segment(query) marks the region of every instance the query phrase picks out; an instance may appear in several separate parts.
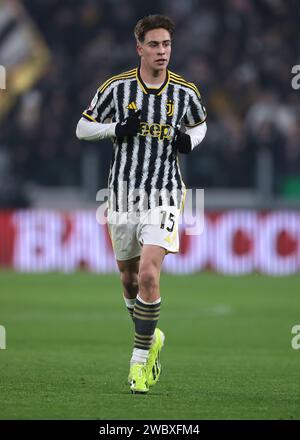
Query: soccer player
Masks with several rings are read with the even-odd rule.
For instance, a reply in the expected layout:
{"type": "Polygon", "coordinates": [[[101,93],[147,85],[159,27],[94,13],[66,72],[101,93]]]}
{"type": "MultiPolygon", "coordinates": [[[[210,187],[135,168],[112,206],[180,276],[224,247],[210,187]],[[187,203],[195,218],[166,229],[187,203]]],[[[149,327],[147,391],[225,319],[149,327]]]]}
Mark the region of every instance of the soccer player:
{"type": "Polygon", "coordinates": [[[134,323],[134,343],[128,379],[132,393],[148,393],[149,387],[157,383],[161,371],[160,354],[165,338],[164,333],[157,327],[161,302],[159,285],[161,269],[165,254],[179,252],[178,218],[184,201],[185,186],[182,180],[178,163],[178,153],[187,154],[202,141],[206,133],[206,112],[196,86],[168,69],[174,25],[169,17],[161,15],[150,15],[139,20],[135,27],[136,48],[140,59],[140,66],[110,78],[99,87],[90,105],[78,123],[76,133],[78,138],[93,141],[109,138],[113,140],[113,154],[109,175],[108,226],[124,292],[124,300],[134,323]]]}

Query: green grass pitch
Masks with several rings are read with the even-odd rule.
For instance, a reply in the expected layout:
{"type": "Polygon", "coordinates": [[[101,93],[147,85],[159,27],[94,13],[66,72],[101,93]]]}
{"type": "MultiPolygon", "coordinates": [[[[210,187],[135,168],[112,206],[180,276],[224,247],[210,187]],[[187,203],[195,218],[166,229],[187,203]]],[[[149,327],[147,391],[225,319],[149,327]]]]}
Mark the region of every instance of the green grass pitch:
{"type": "Polygon", "coordinates": [[[131,395],[126,384],[133,337],[133,325],[123,302],[118,275],[99,275],[86,273],[30,275],[0,272],[0,324],[6,328],[7,348],[0,351],[1,376],[0,381],[0,419],[180,419],[300,419],[300,350],[293,350],[291,344],[293,326],[300,323],[300,277],[266,277],[259,275],[228,277],[207,273],[190,276],[161,275],[162,310],[159,326],[166,334],[166,342],[162,357],[163,369],[160,382],[146,395],[131,395]]]}

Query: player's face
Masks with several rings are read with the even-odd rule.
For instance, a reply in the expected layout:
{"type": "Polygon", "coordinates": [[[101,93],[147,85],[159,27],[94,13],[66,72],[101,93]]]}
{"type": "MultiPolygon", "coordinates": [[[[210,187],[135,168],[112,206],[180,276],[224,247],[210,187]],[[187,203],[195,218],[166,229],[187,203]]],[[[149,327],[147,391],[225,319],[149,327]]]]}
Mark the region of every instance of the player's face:
{"type": "Polygon", "coordinates": [[[147,32],[143,43],[138,43],[137,47],[138,53],[141,57],[141,61],[146,67],[157,71],[166,69],[170,59],[171,51],[171,38],[169,32],[163,28],[159,28],[147,32]]]}

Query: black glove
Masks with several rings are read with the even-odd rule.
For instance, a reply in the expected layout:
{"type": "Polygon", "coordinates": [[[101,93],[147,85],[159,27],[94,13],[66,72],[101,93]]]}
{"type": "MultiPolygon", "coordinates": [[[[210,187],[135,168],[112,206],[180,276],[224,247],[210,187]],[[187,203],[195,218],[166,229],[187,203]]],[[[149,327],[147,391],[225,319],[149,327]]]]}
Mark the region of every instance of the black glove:
{"type": "Polygon", "coordinates": [[[185,154],[191,153],[192,149],[191,139],[189,135],[177,129],[176,131],[175,138],[173,142],[173,144],[177,149],[180,153],[185,154]]]}
{"type": "Polygon", "coordinates": [[[141,110],[138,110],[138,111],[131,115],[127,117],[124,121],[120,122],[116,125],[115,132],[116,136],[119,137],[134,136],[138,133],[140,125],[140,121],[139,117],[141,113],[141,110]]]}

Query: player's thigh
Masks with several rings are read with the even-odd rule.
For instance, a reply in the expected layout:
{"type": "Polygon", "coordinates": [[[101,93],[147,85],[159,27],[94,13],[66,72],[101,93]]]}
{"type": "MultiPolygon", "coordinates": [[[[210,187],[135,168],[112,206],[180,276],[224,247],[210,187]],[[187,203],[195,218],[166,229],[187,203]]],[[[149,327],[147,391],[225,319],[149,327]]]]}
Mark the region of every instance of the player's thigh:
{"type": "Polygon", "coordinates": [[[141,250],[141,246],[137,238],[136,233],[137,225],[129,223],[108,222],[108,228],[116,260],[125,262],[125,267],[127,261],[134,259],[140,256],[141,250]]]}
{"type": "Polygon", "coordinates": [[[177,253],[179,250],[179,220],[180,210],[173,206],[163,206],[154,208],[148,211],[147,215],[141,221],[137,230],[138,241],[144,246],[147,245],[155,245],[158,247],[164,248],[168,253],[177,253]]]}

